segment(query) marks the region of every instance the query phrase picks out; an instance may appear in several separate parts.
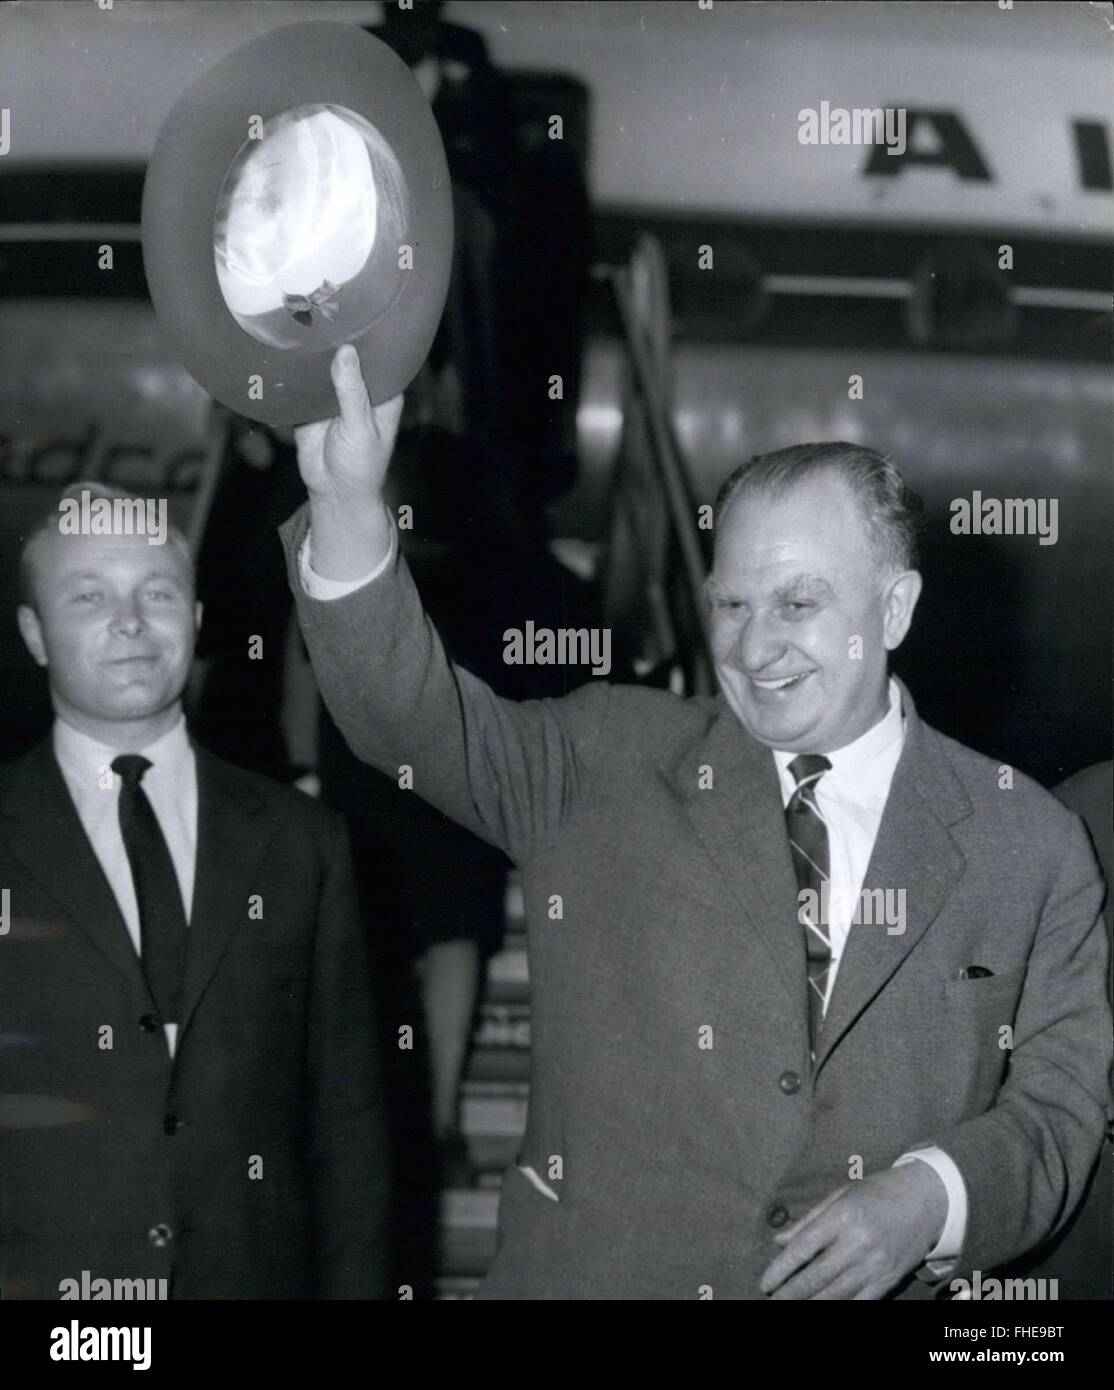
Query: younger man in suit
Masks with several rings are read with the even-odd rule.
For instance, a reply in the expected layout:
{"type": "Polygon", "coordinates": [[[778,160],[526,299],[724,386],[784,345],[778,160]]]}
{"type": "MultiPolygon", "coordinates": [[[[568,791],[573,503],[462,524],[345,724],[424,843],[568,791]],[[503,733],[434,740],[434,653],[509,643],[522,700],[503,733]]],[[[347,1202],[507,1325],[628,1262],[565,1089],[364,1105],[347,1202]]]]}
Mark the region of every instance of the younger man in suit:
{"type": "Polygon", "coordinates": [[[190,743],[181,703],[200,616],[186,541],[174,529],[138,534],[120,493],[77,483],[24,545],[19,628],[34,658],[47,671],[56,718],[51,737],[0,772],[0,885],[8,892],[0,945],[0,1283],[4,1298],[52,1299],[140,1279],[172,1298],[370,1298],[385,1294],[386,1156],[365,945],[360,930],[345,832],[340,819],[305,796],[231,766],[190,743]],[[62,516],[91,516],[96,509],[112,517],[110,534],[67,534],[62,516]]]}

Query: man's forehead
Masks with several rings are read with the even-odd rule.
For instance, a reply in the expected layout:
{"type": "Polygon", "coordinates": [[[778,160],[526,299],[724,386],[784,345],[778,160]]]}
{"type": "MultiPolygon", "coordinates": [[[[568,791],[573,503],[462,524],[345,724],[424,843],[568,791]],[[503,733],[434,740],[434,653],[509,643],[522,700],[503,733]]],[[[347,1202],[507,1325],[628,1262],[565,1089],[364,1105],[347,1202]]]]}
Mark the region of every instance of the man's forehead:
{"type": "Polygon", "coordinates": [[[768,582],[782,582],[797,575],[814,575],[823,578],[837,574],[850,564],[854,545],[826,543],[825,538],[807,529],[792,525],[765,525],[757,524],[734,527],[721,534],[715,552],[715,571],[735,574],[745,574],[752,579],[768,582]]]}
{"type": "Polygon", "coordinates": [[[822,475],[805,479],[776,496],[763,491],[741,495],[732,501],[718,529],[716,549],[717,565],[723,561],[732,568],[796,565],[825,575],[858,568],[869,559],[871,547],[857,498],[840,478],[822,475]]]}
{"type": "Polygon", "coordinates": [[[729,529],[738,526],[783,529],[800,527],[805,534],[813,534],[827,522],[838,520],[842,523],[850,513],[859,518],[860,506],[853,490],[841,476],[832,470],[823,470],[808,475],[774,491],[762,487],[740,491],[730,503],[722,523],[729,529]]]}
{"type": "Polygon", "coordinates": [[[150,545],[145,535],[66,535],[52,528],[42,533],[32,547],[32,555],[38,574],[60,582],[76,575],[103,576],[125,572],[132,574],[160,574],[187,584],[192,581],[192,568],[180,544],[169,538],[160,546],[150,545]]]}

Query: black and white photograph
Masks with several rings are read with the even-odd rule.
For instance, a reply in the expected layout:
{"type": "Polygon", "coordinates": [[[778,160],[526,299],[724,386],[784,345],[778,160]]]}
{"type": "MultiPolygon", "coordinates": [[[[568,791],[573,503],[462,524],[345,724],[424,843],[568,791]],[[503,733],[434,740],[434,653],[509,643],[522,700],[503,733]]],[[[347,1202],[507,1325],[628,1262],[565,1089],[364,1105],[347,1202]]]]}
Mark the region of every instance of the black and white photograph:
{"type": "MultiPolygon", "coordinates": [[[[1114,5],[1001,0],[10,0],[0,5],[0,1308],[26,1375],[81,1361],[160,1374],[204,1369],[214,1338],[249,1326],[279,1372],[291,1317],[321,1330],[317,1362],[426,1325],[413,1302],[743,1302],[744,1336],[787,1340],[822,1369],[836,1337],[870,1340],[895,1371],[947,1362],[1081,1365],[1114,1291],[1112,624],[1114,617],[1114,5]],[[769,1304],[921,1302],[921,1312],[792,1313],[769,1304]]],[[[510,1355],[511,1333],[461,1309],[451,1325],[484,1359],[510,1355]]]]}

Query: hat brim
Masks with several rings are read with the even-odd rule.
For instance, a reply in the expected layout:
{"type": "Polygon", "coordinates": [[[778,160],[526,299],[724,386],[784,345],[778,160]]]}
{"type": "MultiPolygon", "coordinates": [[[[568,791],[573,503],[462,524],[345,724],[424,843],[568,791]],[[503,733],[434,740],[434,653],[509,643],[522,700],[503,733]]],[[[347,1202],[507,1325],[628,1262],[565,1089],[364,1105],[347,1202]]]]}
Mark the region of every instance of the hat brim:
{"type": "Polygon", "coordinates": [[[244,416],[279,426],[332,417],[338,412],[329,364],[340,341],[356,346],[373,405],[401,392],[419,371],[435,335],[446,299],[452,258],[453,226],[450,180],[441,137],[425,95],[405,64],[389,47],[353,24],[315,21],[274,30],[234,50],[188,89],[166,119],[147,169],[142,205],[142,244],[148,286],[155,310],[191,375],[218,400],[244,416]],[[218,280],[214,248],[214,217],[221,188],[253,125],[295,108],[325,104],[353,112],[376,128],[397,161],[407,190],[404,244],[410,247],[411,268],[398,269],[406,259],[401,247],[380,248],[380,263],[389,252],[392,278],[384,294],[350,293],[325,345],[320,332],[287,315],[285,340],[293,346],[273,347],[247,333],[227,306],[218,280]]]}

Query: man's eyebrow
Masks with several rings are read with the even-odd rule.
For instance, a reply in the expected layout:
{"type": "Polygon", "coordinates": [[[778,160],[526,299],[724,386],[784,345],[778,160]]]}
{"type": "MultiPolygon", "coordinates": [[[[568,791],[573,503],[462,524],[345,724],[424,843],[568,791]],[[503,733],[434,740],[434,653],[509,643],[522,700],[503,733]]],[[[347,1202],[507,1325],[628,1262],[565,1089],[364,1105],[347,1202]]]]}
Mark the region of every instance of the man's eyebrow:
{"type": "MultiPolygon", "coordinates": [[[[100,583],[109,582],[104,574],[96,571],[81,570],[67,572],[58,577],[57,582],[61,585],[66,585],[72,582],[96,582],[100,583]]],[[[140,583],[146,583],[153,579],[167,580],[184,587],[189,587],[181,576],[174,571],[161,568],[149,571],[141,578],[140,583]]]]}
{"type": "Polygon", "coordinates": [[[157,569],[148,572],[144,577],[143,582],[153,579],[169,580],[174,583],[186,586],[187,582],[181,574],[175,570],[157,569]]]}
{"type": "Polygon", "coordinates": [[[834,592],[826,580],[818,576],[806,574],[798,574],[777,587],[775,597],[781,601],[792,601],[804,598],[817,599],[834,597],[834,592]]]}
{"type": "Polygon", "coordinates": [[[707,597],[712,602],[721,601],[732,597],[731,591],[720,584],[712,575],[708,575],[704,582],[704,590],[707,597]]]}
{"type": "MultiPolygon", "coordinates": [[[[774,600],[781,602],[805,599],[824,599],[834,597],[834,591],[828,582],[819,576],[802,573],[784,581],[773,590],[774,600]]],[[[721,584],[709,574],[704,583],[705,593],[711,602],[736,601],[737,596],[732,588],[721,584]]]]}

